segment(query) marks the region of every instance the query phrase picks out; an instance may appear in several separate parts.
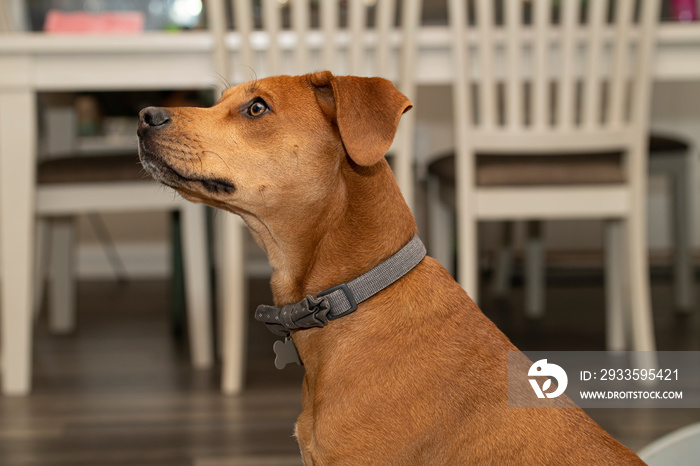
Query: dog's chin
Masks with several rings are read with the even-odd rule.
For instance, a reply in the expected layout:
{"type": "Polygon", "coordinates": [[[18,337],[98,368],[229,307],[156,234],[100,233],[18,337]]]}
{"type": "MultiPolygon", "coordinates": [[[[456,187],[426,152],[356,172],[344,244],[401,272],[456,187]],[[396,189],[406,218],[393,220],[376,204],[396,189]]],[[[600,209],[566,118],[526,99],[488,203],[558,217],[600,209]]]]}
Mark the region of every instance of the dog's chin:
{"type": "Polygon", "coordinates": [[[179,191],[183,190],[192,191],[202,191],[209,195],[223,195],[232,194],[236,189],[234,185],[226,180],[205,177],[200,175],[193,175],[183,172],[172,166],[157,153],[148,149],[142,142],[139,146],[139,156],[143,167],[153,178],[163,184],[179,191]]]}
{"type": "Polygon", "coordinates": [[[185,179],[176,171],[163,162],[162,162],[160,158],[147,154],[142,149],[139,152],[141,163],[145,170],[156,180],[168,186],[176,189],[181,186],[185,179]]]}

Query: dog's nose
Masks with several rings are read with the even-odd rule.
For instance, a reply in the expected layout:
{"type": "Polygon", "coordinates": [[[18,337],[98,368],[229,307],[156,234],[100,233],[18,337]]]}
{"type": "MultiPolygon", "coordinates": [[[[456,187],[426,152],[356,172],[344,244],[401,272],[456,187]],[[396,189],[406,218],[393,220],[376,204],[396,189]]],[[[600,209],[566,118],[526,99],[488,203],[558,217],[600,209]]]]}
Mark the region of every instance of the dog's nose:
{"type": "Polygon", "coordinates": [[[137,132],[139,136],[143,136],[149,129],[160,129],[166,127],[171,121],[170,114],[167,109],[156,107],[148,107],[140,111],[139,116],[139,123],[137,132]]]}

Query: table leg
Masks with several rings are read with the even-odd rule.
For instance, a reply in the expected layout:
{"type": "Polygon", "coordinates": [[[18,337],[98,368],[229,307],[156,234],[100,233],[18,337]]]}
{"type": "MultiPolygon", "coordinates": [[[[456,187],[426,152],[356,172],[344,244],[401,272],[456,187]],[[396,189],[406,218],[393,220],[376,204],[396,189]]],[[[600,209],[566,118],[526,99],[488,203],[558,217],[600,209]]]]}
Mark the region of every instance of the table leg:
{"type": "Polygon", "coordinates": [[[243,254],[243,232],[244,225],[240,217],[231,214],[220,212],[217,217],[219,221],[216,230],[218,237],[218,244],[220,248],[218,269],[219,314],[222,325],[222,392],[231,395],[240,393],[243,389],[246,357],[246,291],[243,254]]]}
{"type": "Polygon", "coordinates": [[[36,95],[29,90],[13,90],[0,92],[0,317],[0,345],[2,392],[7,395],[24,395],[29,393],[31,386],[32,306],[32,282],[35,193],[36,95]]]}

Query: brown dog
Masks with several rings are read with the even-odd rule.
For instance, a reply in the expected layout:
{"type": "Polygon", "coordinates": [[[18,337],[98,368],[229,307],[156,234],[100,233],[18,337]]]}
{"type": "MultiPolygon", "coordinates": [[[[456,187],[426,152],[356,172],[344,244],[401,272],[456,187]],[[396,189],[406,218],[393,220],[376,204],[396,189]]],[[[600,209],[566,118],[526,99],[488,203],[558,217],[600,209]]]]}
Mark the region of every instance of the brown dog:
{"type": "MultiPolygon", "coordinates": [[[[324,72],[305,76],[268,78],[228,89],[213,108],[145,108],[140,114],[139,130],[141,162],[154,177],[194,202],[202,202],[241,215],[266,253],[273,268],[272,287],[277,305],[289,304],[355,278],[397,252],[418,230],[383,156],[390,147],[401,115],[412,105],[389,81],[377,78],[337,77],[324,72]]],[[[306,370],[303,386],[303,409],[295,430],[306,465],[359,465],[382,464],[419,465],[496,464],[643,464],[632,452],[613,439],[579,409],[508,409],[507,353],[517,348],[490,322],[438,262],[427,256],[418,266],[388,288],[358,306],[357,311],[326,326],[293,332],[293,338],[306,370]]]]}

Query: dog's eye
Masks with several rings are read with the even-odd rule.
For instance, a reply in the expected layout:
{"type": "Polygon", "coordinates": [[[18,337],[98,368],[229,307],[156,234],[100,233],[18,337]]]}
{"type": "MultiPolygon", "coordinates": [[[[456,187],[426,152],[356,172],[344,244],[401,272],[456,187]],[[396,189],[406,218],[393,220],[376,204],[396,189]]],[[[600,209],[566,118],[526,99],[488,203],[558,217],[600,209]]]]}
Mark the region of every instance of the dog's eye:
{"type": "Polygon", "coordinates": [[[261,116],[263,114],[268,110],[268,107],[264,101],[260,100],[255,100],[257,101],[252,102],[247,111],[250,116],[255,117],[261,116]]]}

